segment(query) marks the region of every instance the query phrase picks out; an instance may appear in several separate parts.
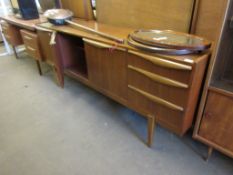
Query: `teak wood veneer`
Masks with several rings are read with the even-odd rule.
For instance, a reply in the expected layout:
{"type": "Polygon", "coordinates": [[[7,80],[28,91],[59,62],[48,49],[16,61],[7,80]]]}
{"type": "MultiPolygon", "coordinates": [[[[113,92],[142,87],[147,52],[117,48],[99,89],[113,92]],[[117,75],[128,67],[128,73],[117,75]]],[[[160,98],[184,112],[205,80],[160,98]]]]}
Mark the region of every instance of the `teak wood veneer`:
{"type": "Polygon", "coordinates": [[[233,14],[232,9],[233,0],[218,0],[214,1],[208,0],[198,0],[195,15],[195,24],[192,31],[195,34],[206,37],[208,39],[214,42],[213,48],[213,52],[209,66],[206,80],[205,85],[203,89],[203,94],[200,103],[198,111],[196,123],[194,132],[193,137],[198,140],[209,146],[209,150],[206,158],[207,161],[214,149],[219,151],[233,158],[233,141],[232,137],[233,129],[232,117],[233,115],[232,111],[233,101],[233,93],[232,84],[223,80],[221,76],[222,76],[224,70],[223,68],[223,64],[227,59],[229,52],[223,51],[229,48],[230,42],[232,42],[232,36],[225,37],[225,33],[230,33],[229,24],[229,15],[231,15],[230,18],[231,18],[233,14]],[[226,28],[224,30],[224,24],[226,28]]]}
{"type": "MultiPolygon", "coordinates": [[[[159,124],[177,134],[181,136],[185,134],[187,130],[191,127],[198,100],[199,94],[209,57],[209,53],[204,53],[189,55],[177,56],[156,54],[152,54],[147,52],[143,52],[126,44],[118,44],[87,32],[72,27],[68,25],[64,26],[54,26],[48,23],[43,23],[38,26],[57,31],[57,37],[56,44],[58,56],[56,58],[60,72],[59,72],[61,79],[60,84],[64,87],[64,75],[72,77],[103,94],[139,113],[148,120],[148,140],[147,142],[150,147],[153,142],[153,136],[155,124],[159,124]]],[[[133,30],[128,28],[122,28],[100,23],[93,21],[87,21],[78,19],[74,19],[75,22],[98,30],[119,38],[126,39],[128,34],[133,30]]]]}

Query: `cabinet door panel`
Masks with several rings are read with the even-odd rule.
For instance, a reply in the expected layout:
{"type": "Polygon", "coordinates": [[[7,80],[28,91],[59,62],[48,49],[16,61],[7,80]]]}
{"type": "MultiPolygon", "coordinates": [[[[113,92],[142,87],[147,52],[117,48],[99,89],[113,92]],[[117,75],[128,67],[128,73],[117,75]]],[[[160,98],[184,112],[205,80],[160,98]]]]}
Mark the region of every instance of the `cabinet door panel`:
{"type": "Polygon", "coordinates": [[[233,151],[233,99],[231,98],[214,92],[210,92],[208,96],[207,102],[204,114],[200,128],[199,134],[206,139],[211,141],[223,147],[232,151],[233,151]]]}
{"type": "Polygon", "coordinates": [[[89,79],[92,83],[106,91],[121,98],[126,99],[127,93],[127,71],[126,62],[127,64],[126,58],[126,54],[125,52],[120,50],[116,50],[110,51],[109,48],[102,48],[90,45],[90,44],[85,43],[85,51],[88,67],[88,73],[89,79]]]}

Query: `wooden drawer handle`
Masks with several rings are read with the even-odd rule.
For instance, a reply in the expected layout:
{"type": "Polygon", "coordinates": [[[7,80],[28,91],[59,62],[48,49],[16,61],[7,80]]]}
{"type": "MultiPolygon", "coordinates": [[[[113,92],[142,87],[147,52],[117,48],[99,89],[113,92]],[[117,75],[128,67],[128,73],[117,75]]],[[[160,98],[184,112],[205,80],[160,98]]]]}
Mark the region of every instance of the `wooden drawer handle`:
{"type": "Polygon", "coordinates": [[[27,40],[31,40],[34,39],[30,37],[25,35],[26,36],[22,36],[27,40]]]}
{"type": "Polygon", "coordinates": [[[53,30],[47,29],[42,27],[36,26],[35,29],[39,31],[53,33],[55,31],[53,30]]]}
{"type": "Polygon", "coordinates": [[[4,30],[8,30],[8,27],[2,25],[2,29],[4,30]]]}
{"type": "Polygon", "coordinates": [[[147,98],[153,101],[154,102],[167,107],[171,109],[183,112],[184,110],[184,108],[169,102],[165,100],[150,94],[146,92],[134,87],[130,85],[128,85],[129,88],[137,92],[147,98]]]}
{"type": "Polygon", "coordinates": [[[27,46],[28,49],[34,52],[37,50],[29,46],[27,46]]]}
{"type": "Polygon", "coordinates": [[[11,37],[9,35],[5,34],[4,35],[6,39],[10,39],[11,37]]]}
{"type": "Polygon", "coordinates": [[[176,69],[181,70],[188,70],[188,71],[192,70],[192,66],[190,66],[182,64],[167,60],[159,58],[159,57],[152,56],[140,53],[134,51],[130,51],[128,52],[134,55],[138,56],[145,59],[145,60],[149,61],[154,64],[157,65],[168,68],[176,69]]]}
{"type": "Polygon", "coordinates": [[[186,84],[170,79],[156,74],[149,72],[133,66],[132,65],[128,65],[128,68],[137,72],[151,79],[152,80],[160,83],[163,84],[170,86],[181,88],[183,88],[187,89],[189,86],[186,84]]]}
{"type": "Polygon", "coordinates": [[[126,51],[126,49],[112,46],[113,45],[110,45],[102,43],[87,39],[83,38],[83,41],[88,44],[102,49],[112,49],[112,47],[114,51],[115,50],[126,51]]]}

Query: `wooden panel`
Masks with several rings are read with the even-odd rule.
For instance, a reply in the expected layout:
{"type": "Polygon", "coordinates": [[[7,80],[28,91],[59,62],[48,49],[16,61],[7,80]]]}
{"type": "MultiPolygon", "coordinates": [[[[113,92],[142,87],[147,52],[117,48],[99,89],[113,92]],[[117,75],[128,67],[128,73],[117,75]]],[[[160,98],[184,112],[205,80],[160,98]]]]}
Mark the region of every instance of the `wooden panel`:
{"type": "Polygon", "coordinates": [[[135,28],[136,29],[140,28],[149,29],[167,29],[185,32],[189,32],[190,23],[192,14],[193,4],[193,0],[165,0],[167,1],[161,0],[148,0],[144,1],[140,0],[129,1],[123,0],[96,0],[97,12],[97,20],[102,23],[111,24],[119,26],[135,28]]]}
{"type": "Polygon", "coordinates": [[[20,31],[24,42],[25,47],[29,55],[38,60],[41,60],[41,51],[40,49],[38,37],[36,33],[27,31],[26,30],[22,30],[20,31]]]}
{"type": "Polygon", "coordinates": [[[18,46],[23,44],[22,38],[20,33],[20,29],[17,27],[13,25],[9,24],[6,22],[1,22],[2,30],[4,31],[2,31],[7,41],[13,46],[18,46]]]}
{"type": "Polygon", "coordinates": [[[74,17],[90,20],[95,18],[94,17],[92,9],[91,0],[61,0],[62,6],[62,8],[71,10],[74,14],[74,17]]]}
{"type": "Polygon", "coordinates": [[[127,99],[127,68],[126,53],[125,51],[117,50],[110,51],[111,46],[108,47],[110,48],[100,48],[86,43],[85,45],[86,57],[88,66],[88,70],[89,80],[97,86],[106,90],[112,94],[113,94],[123,99],[127,99]]]}
{"type": "Polygon", "coordinates": [[[42,52],[42,60],[46,62],[51,65],[54,65],[54,55],[52,47],[49,43],[50,43],[51,34],[50,32],[38,31],[37,32],[39,39],[40,45],[42,52]]]}
{"type": "Polygon", "coordinates": [[[194,24],[192,33],[196,34],[196,35],[204,37],[212,41],[216,41],[218,39],[220,32],[226,7],[229,0],[215,0],[213,4],[213,0],[199,0],[199,4],[198,2],[196,9],[197,9],[196,19],[194,24]]]}
{"type": "Polygon", "coordinates": [[[204,138],[232,152],[233,152],[233,142],[232,138],[233,128],[233,112],[232,108],[233,104],[233,98],[214,92],[209,92],[208,99],[207,97],[207,102],[202,121],[199,132],[199,135],[204,138]]]}

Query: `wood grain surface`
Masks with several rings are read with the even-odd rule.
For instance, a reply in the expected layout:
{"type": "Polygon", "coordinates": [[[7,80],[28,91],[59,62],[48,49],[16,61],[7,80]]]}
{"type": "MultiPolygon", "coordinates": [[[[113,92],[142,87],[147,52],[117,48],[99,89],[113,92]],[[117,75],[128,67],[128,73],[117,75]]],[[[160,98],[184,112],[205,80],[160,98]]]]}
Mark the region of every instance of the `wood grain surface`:
{"type": "Polygon", "coordinates": [[[122,0],[98,0],[96,2],[97,14],[97,18],[98,22],[106,23],[107,24],[111,24],[124,27],[130,27],[138,29],[140,28],[149,29],[166,29],[180,31],[184,32],[188,32],[190,26],[193,8],[193,4],[194,0],[165,0],[167,1],[161,0],[145,0],[147,1],[137,0],[130,1],[122,0]]]}

